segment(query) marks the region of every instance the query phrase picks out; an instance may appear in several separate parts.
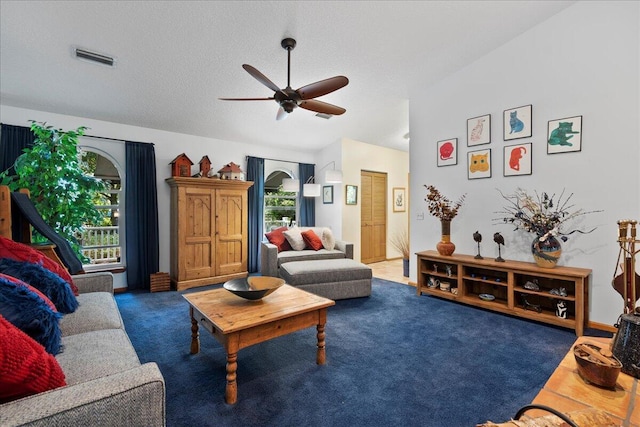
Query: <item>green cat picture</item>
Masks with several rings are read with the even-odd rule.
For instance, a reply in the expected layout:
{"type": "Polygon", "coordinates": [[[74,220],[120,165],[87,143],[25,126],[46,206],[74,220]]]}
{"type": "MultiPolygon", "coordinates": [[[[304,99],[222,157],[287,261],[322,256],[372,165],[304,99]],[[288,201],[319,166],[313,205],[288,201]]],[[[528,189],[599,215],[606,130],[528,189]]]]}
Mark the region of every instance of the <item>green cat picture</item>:
{"type": "Polygon", "coordinates": [[[577,116],[566,118],[548,121],[547,146],[547,153],[552,154],[570,152],[581,151],[582,139],[582,116],[577,116]]]}

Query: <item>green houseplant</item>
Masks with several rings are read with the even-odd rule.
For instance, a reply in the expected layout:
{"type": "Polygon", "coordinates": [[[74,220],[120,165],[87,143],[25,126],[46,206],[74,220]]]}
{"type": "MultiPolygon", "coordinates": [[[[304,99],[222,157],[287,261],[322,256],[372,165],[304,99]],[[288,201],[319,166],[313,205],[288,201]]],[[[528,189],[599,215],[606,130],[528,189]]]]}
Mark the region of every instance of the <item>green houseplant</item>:
{"type": "MultiPolygon", "coordinates": [[[[44,220],[62,236],[68,240],[80,258],[86,260],[81,253],[77,238],[84,224],[100,222],[101,218],[94,205],[96,199],[105,187],[103,182],[87,174],[88,166],[82,161],[77,146],[79,137],[85,133],[86,127],[65,131],[46,124],[31,120],[31,130],[35,136],[34,146],[25,149],[14,163],[15,175],[9,175],[8,170],[0,173],[0,184],[9,186],[13,192],[23,188],[29,189],[31,199],[44,220]]],[[[44,238],[34,233],[33,242],[42,242],[44,238]]]]}

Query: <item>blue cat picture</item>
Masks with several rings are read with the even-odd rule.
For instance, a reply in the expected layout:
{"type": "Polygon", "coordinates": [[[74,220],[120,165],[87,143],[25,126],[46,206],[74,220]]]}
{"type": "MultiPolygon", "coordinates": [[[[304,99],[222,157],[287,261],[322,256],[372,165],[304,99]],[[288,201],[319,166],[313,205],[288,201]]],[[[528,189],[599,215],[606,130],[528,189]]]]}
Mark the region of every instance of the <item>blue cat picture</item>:
{"type": "Polygon", "coordinates": [[[504,141],[515,139],[531,137],[532,135],[532,105],[527,105],[525,106],[509,109],[504,111],[503,122],[504,120],[504,141]]]}
{"type": "Polygon", "coordinates": [[[524,127],[524,123],[517,117],[517,111],[514,111],[510,112],[510,127],[511,129],[509,133],[511,134],[516,133],[523,131],[524,127]]]}

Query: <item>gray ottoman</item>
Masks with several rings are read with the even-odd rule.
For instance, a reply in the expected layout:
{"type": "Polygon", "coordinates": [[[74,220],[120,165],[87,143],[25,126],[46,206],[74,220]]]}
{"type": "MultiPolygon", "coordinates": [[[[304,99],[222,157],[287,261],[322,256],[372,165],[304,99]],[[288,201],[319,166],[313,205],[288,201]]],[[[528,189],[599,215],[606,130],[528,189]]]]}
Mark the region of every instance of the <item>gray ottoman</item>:
{"type": "Polygon", "coordinates": [[[348,298],[365,297],[371,295],[371,288],[372,270],[367,266],[348,258],[338,259],[316,260],[287,262],[280,265],[280,275],[288,284],[318,295],[335,300],[348,298]]]}

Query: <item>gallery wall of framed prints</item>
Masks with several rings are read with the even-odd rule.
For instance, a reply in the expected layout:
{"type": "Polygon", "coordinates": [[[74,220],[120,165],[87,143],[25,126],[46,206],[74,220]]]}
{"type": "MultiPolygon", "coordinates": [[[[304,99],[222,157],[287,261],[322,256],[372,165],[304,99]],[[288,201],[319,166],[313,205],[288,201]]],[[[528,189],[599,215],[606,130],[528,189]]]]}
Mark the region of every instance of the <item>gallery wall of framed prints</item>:
{"type": "MultiPolygon", "coordinates": [[[[540,149],[541,141],[534,138],[533,131],[533,104],[529,104],[518,107],[503,109],[501,122],[504,145],[493,151],[485,145],[492,144],[492,126],[491,113],[484,114],[467,119],[466,124],[466,144],[467,150],[466,173],[469,180],[492,178],[492,163],[502,164],[503,177],[512,177],[533,175],[533,149],[540,149]],[[532,138],[526,141],[517,142],[515,140],[532,138]]],[[[583,116],[577,115],[558,119],[547,120],[547,130],[544,141],[548,155],[577,152],[582,151],[582,126],[583,116]]],[[[457,136],[436,141],[436,167],[453,166],[458,165],[458,153],[459,147],[457,136]]]]}

